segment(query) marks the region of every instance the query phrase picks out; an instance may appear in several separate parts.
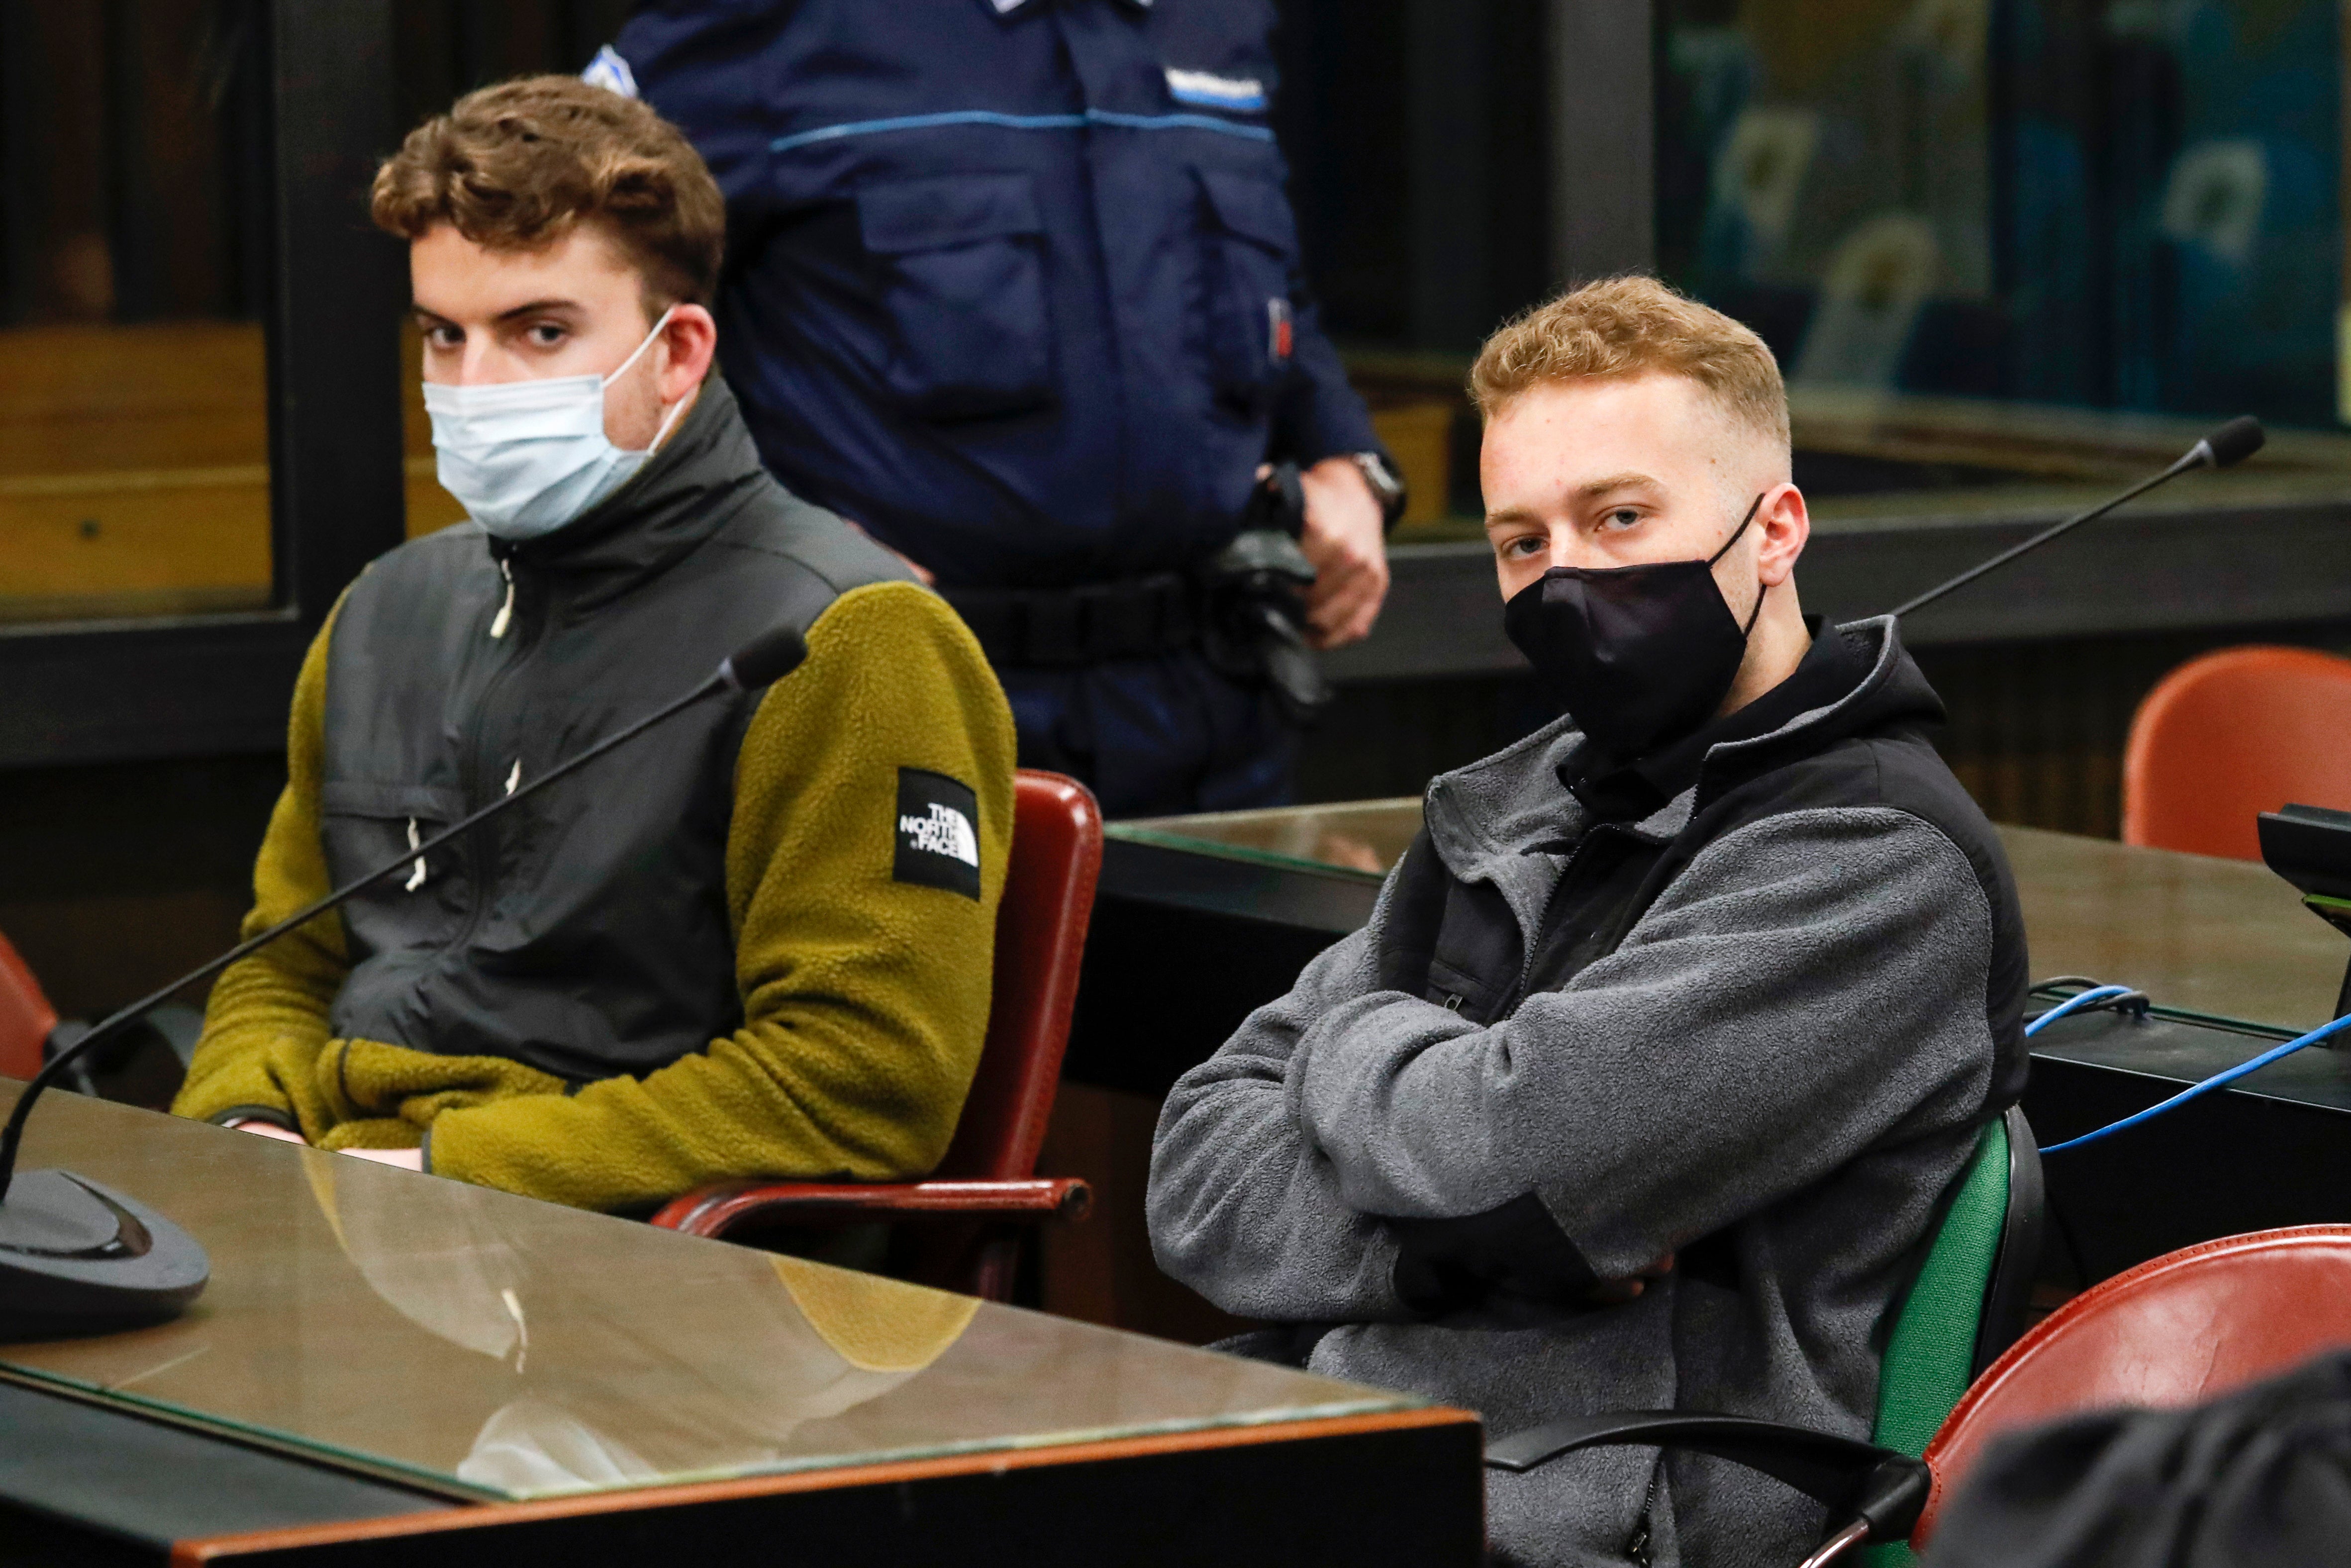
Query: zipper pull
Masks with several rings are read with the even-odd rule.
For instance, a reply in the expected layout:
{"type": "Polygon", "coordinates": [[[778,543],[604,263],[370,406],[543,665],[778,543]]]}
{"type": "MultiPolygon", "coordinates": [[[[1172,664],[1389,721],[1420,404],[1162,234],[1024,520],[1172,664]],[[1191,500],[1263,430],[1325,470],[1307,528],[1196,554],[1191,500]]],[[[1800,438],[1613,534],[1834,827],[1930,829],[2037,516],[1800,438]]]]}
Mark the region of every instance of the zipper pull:
{"type": "MultiPolygon", "coordinates": [[[[404,885],[404,891],[412,893],[422,887],[427,879],[427,865],[424,858],[419,857],[413,863],[413,873],[404,885]]],[[[413,851],[420,847],[422,841],[417,820],[412,817],[407,823],[407,837],[409,848],[413,851]]]]}
{"type": "Polygon", "coordinates": [[[493,639],[502,639],[509,626],[514,607],[516,591],[509,559],[501,559],[497,563],[506,583],[504,601],[490,628],[489,636],[493,639]]]}
{"type": "Polygon", "coordinates": [[[1447,996],[1442,1004],[1446,1010],[1457,1014],[1460,1012],[1465,998],[1461,993],[1453,993],[1447,996]]]}
{"type": "Polygon", "coordinates": [[[511,770],[504,788],[504,793],[508,796],[513,795],[521,781],[522,770],[518,757],[513,763],[511,770]]]}
{"type": "Polygon", "coordinates": [[[1654,1521],[1662,1478],[1663,1460],[1661,1457],[1653,1471],[1643,1500],[1641,1512],[1634,1531],[1624,1548],[1626,1560],[1637,1568],[1651,1568],[1653,1558],[1654,1521]]]}

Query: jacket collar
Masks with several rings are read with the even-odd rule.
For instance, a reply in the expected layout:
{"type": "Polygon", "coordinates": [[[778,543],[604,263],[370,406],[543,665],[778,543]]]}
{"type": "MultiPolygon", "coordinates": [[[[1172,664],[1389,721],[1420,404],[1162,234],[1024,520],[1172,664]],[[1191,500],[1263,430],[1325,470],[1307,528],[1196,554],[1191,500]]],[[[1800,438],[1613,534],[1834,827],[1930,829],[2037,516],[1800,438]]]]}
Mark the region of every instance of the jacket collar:
{"type": "Polygon", "coordinates": [[[1795,715],[1766,735],[1713,747],[1706,755],[1693,792],[1698,805],[1713,800],[1734,784],[1798,755],[1817,751],[1843,738],[1899,722],[1937,723],[1948,716],[1939,698],[1901,644],[1897,622],[1888,615],[1838,625],[1826,633],[1840,636],[1867,664],[1866,673],[1840,699],[1795,715]]]}
{"type": "Polygon", "coordinates": [[[542,577],[555,588],[569,611],[590,610],[674,564],[726,526],[750,494],[768,480],[750,434],[724,379],[714,373],[703,383],[694,405],[662,448],[629,481],[579,518],[546,536],[510,545],[492,538],[491,553],[518,572],[542,577]]]}
{"type": "Polygon", "coordinates": [[[1562,716],[1494,755],[1431,780],[1424,800],[1424,824],[1437,855],[1459,881],[1489,883],[1502,895],[1524,931],[1534,931],[1563,859],[1540,846],[1579,836],[1591,825],[1588,814],[1559,782],[1558,770],[1587,743],[1570,717],[1562,716]]]}
{"type": "MultiPolygon", "coordinates": [[[[1499,753],[1433,779],[1425,798],[1425,821],[1433,846],[1457,878],[1490,883],[1505,897],[1527,931],[1534,929],[1563,858],[1557,847],[1581,840],[1593,820],[1560,781],[1560,771],[1588,743],[1571,717],[1563,716],[1499,753]]],[[[1938,720],[1945,716],[1940,701],[1901,646],[1896,623],[1887,616],[1837,626],[1826,634],[1844,636],[1868,670],[1840,699],[1793,716],[1767,735],[1712,747],[1706,755],[1697,782],[1657,810],[1622,830],[1655,842],[1667,841],[1686,828],[1696,810],[1736,783],[1796,756],[1814,752],[1850,736],[1896,722],[1938,720]]]]}

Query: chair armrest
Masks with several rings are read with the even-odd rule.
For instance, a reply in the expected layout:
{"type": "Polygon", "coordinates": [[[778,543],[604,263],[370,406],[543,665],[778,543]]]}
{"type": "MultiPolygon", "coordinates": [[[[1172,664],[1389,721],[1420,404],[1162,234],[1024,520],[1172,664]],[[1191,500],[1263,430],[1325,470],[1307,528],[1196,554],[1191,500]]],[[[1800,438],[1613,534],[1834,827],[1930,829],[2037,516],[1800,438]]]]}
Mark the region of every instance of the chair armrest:
{"type": "Polygon", "coordinates": [[[1928,1497],[1931,1474],[1924,1460],[1859,1440],[1760,1419],[1680,1412],[1617,1412],[1564,1418],[1491,1441],[1484,1459],[1489,1467],[1523,1473],[1573,1449],[1596,1446],[1629,1445],[1693,1448],[1771,1475],[1828,1507],[1836,1520],[1865,1522],[1867,1542],[1907,1540],[1928,1497]]]}
{"type": "Polygon", "coordinates": [[[669,1202],[652,1219],[655,1225],[705,1237],[721,1237],[754,1220],[770,1224],[837,1225],[916,1219],[982,1219],[1021,1222],[1081,1219],[1090,1209],[1092,1193],[1084,1181],[1069,1178],[1035,1178],[1021,1180],[950,1180],[884,1184],[729,1183],[701,1189],[669,1202]]]}

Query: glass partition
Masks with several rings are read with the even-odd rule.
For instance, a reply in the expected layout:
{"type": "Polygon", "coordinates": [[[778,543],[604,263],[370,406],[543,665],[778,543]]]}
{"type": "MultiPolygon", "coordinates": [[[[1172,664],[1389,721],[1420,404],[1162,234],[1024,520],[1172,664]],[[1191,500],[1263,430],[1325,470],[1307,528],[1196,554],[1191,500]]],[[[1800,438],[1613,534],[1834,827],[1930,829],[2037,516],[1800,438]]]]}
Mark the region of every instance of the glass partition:
{"type": "Polygon", "coordinates": [[[2226,483],[2231,502],[2335,496],[2351,486],[2351,440],[2335,433],[2343,402],[2335,339],[2343,251],[2338,199],[2341,55],[2336,5],[2314,0],[1661,0],[1658,244],[1664,275],[1759,329],[1781,358],[1792,388],[1800,481],[1827,516],[2052,510],[2176,455],[2219,417],[2246,413],[2302,431],[2226,483]]]}
{"type": "Polygon", "coordinates": [[[262,146],[262,38],[257,8],[197,0],[158,0],[135,6],[0,5],[0,622],[110,618],[260,609],[273,602],[273,566],[263,308],[266,238],[262,146]]]}

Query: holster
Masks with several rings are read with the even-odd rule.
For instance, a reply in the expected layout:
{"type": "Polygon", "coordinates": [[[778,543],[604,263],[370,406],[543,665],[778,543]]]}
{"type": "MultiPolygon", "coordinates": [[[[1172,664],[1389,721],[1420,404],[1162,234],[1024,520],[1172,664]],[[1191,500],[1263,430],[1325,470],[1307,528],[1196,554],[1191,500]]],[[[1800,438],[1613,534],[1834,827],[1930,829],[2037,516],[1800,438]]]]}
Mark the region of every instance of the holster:
{"type": "Polygon", "coordinates": [[[1203,653],[1212,666],[1233,680],[1267,685],[1288,721],[1301,727],[1313,724],[1335,695],[1306,640],[1305,592],[1316,577],[1299,545],[1304,525],[1303,491],[1295,465],[1279,465],[1253,494],[1241,532],[1208,563],[1203,653]]]}
{"type": "Polygon", "coordinates": [[[1118,659],[1152,657],[1197,648],[1216,671],[1239,683],[1268,687],[1287,720],[1303,727],[1326,708],[1333,695],[1305,640],[1304,591],[1316,576],[1296,542],[1303,531],[1303,495],[1295,465],[1282,465],[1252,495],[1241,531],[1223,550],[1194,569],[1062,589],[945,588],[939,591],[974,632],[992,664],[1000,669],[1075,668],[1118,659]]]}

